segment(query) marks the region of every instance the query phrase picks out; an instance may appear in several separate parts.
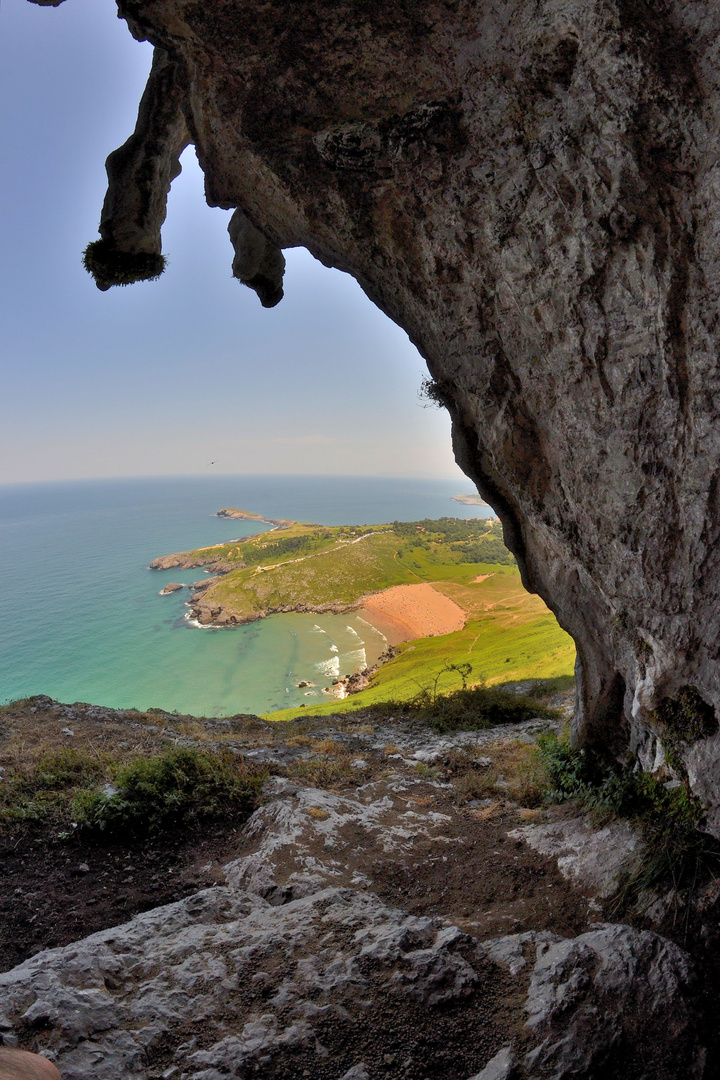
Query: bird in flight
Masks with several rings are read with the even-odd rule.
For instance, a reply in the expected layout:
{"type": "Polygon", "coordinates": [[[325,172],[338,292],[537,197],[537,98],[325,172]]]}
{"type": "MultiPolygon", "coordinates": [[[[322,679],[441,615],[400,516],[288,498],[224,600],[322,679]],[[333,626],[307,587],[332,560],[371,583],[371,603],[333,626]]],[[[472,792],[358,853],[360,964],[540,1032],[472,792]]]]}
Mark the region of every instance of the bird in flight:
{"type": "Polygon", "coordinates": [[[215,464],[217,462],[213,461],[210,461],[212,462],[207,463],[206,467],[208,467],[215,464]]]}

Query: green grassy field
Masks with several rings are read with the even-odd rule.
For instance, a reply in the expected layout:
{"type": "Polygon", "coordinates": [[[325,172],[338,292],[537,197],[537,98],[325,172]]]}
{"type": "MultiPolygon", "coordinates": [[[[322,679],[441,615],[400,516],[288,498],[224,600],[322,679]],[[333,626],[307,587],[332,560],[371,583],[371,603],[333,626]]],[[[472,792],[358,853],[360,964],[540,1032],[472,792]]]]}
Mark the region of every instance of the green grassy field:
{"type": "Polygon", "coordinates": [[[461,688],[462,680],[458,672],[445,670],[449,664],[471,664],[468,685],[483,683],[489,685],[526,680],[568,678],[573,675],[575,656],[574,644],[539,598],[523,590],[517,568],[486,565],[474,567],[474,576],[491,575],[479,583],[434,582],[434,587],[454,599],[472,615],[462,630],[450,634],[411,641],[399,647],[399,655],[379,668],[367,689],[344,699],[313,707],[267,713],[267,719],[285,720],[304,715],[325,715],[358,710],[381,702],[410,700],[424,692],[445,692],[461,688]]]}
{"type": "Polygon", "coordinates": [[[333,604],[343,608],[356,603],[363,597],[397,585],[428,583],[459,605],[469,618],[462,631],[401,644],[398,656],[380,667],[368,688],[341,701],[269,714],[272,719],[352,711],[380,702],[407,701],[424,692],[450,691],[463,685],[458,672],[445,670],[452,664],[470,664],[469,685],[567,677],[573,673],[575,652],[572,640],[561,629],[542,601],[523,589],[515,561],[502,543],[502,528],[497,520],[446,518],[433,521],[393,522],[386,525],[330,527],[299,523],[236,542],[192,552],[195,565],[222,563],[232,568],[202,596],[201,605],[249,620],[269,611],[304,607],[314,611],[333,604]]]}

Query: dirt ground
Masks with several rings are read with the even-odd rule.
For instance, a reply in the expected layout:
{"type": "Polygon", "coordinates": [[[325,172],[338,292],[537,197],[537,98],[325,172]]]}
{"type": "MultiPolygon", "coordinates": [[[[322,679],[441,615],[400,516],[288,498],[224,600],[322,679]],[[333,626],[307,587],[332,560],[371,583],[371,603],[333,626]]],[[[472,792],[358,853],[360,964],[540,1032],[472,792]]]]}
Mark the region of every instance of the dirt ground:
{"type": "Polygon", "coordinates": [[[175,901],[223,879],[219,868],[235,854],[242,821],[225,818],[161,840],[128,844],[87,842],[75,837],[68,840],[57,839],[57,829],[13,830],[0,835],[0,971],[10,969],[41,950],[67,944],[102,929],[125,922],[142,911],[175,901]]]}
{"type": "MultiPolygon", "coordinates": [[[[41,950],[64,945],[102,929],[124,922],[140,912],[171,902],[224,880],[221,866],[243,852],[243,819],[229,817],[196,826],[181,833],[127,844],[89,841],[76,836],[59,840],[56,828],[17,829],[0,833],[0,971],[10,969],[41,950]]],[[[444,838],[418,840],[412,859],[376,859],[368,869],[375,892],[384,900],[414,915],[439,915],[479,938],[524,930],[546,928],[567,936],[579,933],[587,926],[587,905],[584,897],[561,877],[553,860],[538,856],[519,841],[507,838],[507,832],[519,823],[516,814],[500,812],[495,819],[478,820],[470,809],[460,813],[439,801],[432,809],[454,812],[452,826],[443,830],[444,838]],[[447,840],[463,834],[462,860],[449,856],[447,840]]]]}
{"type": "Polygon", "coordinates": [[[588,928],[587,900],[580,891],[571,887],[558,871],[556,861],[539,857],[520,841],[507,836],[507,832],[518,825],[517,813],[496,803],[494,814],[483,817],[471,809],[459,812],[451,805],[438,801],[433,808],[454,818],[438,840],[422,839],[416,843],[412,859],[381,859],[374,861],[369,869],[374,891],[386,902],[396,905],[411,915],[439,915],[480,939],[529,930],[547,929],[562,935],[573,936],[588,928]],[[462,847],[456,858],[449,852],[448,843],[455,836],[463,839],[462,847]]]}

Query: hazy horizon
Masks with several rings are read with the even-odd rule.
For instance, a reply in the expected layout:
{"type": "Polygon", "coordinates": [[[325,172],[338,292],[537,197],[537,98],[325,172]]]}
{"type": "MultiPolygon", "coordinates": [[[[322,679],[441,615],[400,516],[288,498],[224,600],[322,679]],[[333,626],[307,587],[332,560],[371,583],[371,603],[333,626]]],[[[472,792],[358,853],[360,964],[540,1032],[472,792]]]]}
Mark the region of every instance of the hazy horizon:
{"type": "Polygon", "coordinates": [[[46,478],[30,480],[0,480],[0,488],[38,485],[98,483],[118,481],[166,481],[189,479],[196,480],[205,477],[218,480],[276,478],[329,479],[340,480],[344,479],[434,481],[458,484],[458,494],[476,494],[475,486],[467,476],[458,470],[459,476],[444,474],[393,473],[389,472],[366,473],[360,472],[328,473],[285,470],[271,472],[250,472],[246,473],[232,472],[137,474],[126,474],[76,477],[46,478]]]}

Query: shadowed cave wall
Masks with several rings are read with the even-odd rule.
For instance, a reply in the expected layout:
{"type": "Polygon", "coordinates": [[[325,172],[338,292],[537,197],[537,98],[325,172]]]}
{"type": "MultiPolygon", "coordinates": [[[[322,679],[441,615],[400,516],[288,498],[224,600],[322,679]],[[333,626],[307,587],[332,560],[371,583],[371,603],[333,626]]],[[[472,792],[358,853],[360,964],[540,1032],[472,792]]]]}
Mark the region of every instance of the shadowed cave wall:
{"type": "Polygon", "coordinates": [[[455,458],[503,520],[507,543],[518,559],[526,587],[542,595],[578,646],[575,740],[637,754],[645,769],[670,761],[708,808],[708,828],[720,836],[720,739],[717,728],[720,609],[720,381],[718,373],[718,287],[720,280],[720,159],[718,147],[720,7],[705,0],[294,0],[118,0],[133,35],[157,46],[135,133],[108,161],[109,187],[98,240],[85,255],[100,288],[155,276],[163,269],[160,234],[166,197],[184,145],[195,143],[211,205],[237,209],[232,219],[233,271],[268,307],[282,299],[282,248],[302,244],[323,262],[351,273],[375,303],[405,329],[428,363],[436,394],[452,415],[455,458]]]}

